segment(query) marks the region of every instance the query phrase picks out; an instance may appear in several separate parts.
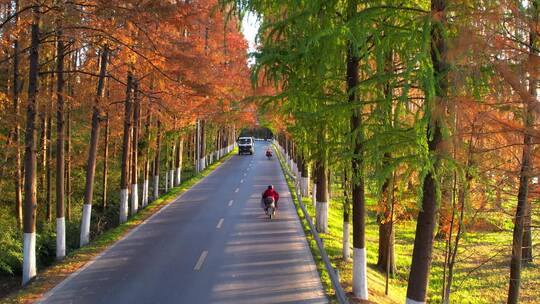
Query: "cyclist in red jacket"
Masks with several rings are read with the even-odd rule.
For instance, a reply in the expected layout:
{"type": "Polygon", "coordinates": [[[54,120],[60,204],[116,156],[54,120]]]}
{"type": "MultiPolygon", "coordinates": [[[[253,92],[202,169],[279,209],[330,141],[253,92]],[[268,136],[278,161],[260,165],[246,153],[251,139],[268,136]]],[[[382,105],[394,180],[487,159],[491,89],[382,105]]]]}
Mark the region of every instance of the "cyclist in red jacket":
{"type": "Polygon", "coordinates": [[[264,205],[264,200],[268,197],[272,197],[274,200],[276,209],[278,209],[278,204],[279,196],[278,192],[275,191],[273,185],[269,185],[267,189],[262,193],[262,201],[264,205]]]}

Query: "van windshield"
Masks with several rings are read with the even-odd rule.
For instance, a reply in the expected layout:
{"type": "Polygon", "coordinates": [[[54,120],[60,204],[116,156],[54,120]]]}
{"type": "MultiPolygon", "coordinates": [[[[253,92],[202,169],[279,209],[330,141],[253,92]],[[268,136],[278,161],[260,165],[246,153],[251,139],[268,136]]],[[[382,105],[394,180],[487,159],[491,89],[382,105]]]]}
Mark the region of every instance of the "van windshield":
{"type": "Polygon", "coordinates": [[[251,144],[251,139],[249,138],[240,138],[239,140],[239,144],[251,144]]]}

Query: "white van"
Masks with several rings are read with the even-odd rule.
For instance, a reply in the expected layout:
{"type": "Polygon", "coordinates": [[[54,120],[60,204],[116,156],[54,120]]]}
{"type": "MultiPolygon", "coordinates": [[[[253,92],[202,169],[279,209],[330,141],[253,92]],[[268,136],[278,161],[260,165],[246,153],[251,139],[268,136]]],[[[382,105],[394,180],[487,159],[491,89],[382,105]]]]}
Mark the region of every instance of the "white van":
{"type": "Polygon", "coordinates": [[[251,155],[254,154],[255,151],[254,146],[254,141],[252,137],[240,137],[237,142],[238,144],[239,152],[237,153],[241,154],[248,153],[251,155]]]}

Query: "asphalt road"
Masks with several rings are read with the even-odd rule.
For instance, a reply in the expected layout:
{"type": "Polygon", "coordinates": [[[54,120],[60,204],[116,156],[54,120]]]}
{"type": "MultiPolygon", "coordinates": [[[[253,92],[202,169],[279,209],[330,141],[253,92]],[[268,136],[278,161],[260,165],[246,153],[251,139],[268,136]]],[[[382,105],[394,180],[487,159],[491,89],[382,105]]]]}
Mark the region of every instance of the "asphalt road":
{"type": "Polygon", "coordinates": [[[207,177],[151,218],[145,223],[45,295],[42,303],[255,303],[328,303],[326,298],[312,256],[277,159],[267,160],[264,154],[266,143],[257,143],[255,155],[235,155],[207,177]],[[277,217],[269,220],[260,207],[260,196],[268,184],[273,184],[281,195],[277,217]]]}

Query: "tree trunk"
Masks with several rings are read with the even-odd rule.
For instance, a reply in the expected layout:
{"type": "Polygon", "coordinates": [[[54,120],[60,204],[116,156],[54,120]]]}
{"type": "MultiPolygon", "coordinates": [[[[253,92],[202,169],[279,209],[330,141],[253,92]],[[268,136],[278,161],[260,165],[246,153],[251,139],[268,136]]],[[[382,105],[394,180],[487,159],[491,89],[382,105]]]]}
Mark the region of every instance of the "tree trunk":
{"type": "Polygon", "coordinates": [[[128,72],[127,78],[126,97],[124,104],[124,128],[123,133],[122,156],[121,165],[120,188],[120,199],[119,222],[123,223],[127,221],[128,213],[128,202],[129,170],[130,147],[131,143],[132,121],[133,114],[132,103],[133,78],[131,72],[128,72]]]}
{"type": "MultiPolygon", "coordinates": [[[[423,193],[421,207],[417,220],[416,232],[410,273],[408,282],[407,297],[407,303],[424,303],[426,300],[429,276],[432,258],[433,240],[437,211],[437,183],[434,172],[441,165],[439,160],[437,156],[433,166],[424,178],[422,189],[423,193]]],[[[433,103],[436,108],[429,108],[430,101],[426,103],[426,115],[434,116],[438,113],[446,113],[444,103],[447,93],[447,50],[444,31],[446,24],[446,0],[431,0],[431,7],[431,57],[433,65],[435,84],[435,94],[433,103]]],[[[426,134],[428,146],[430,154],[436,154],[443,140],[441,130],[441,117],[431,117],[426,134]]]]}
{"type": "MultiPolygon", "coordinates": [[[[49,109],[47,109],[47,127],[48,125],[46,136],[46,146],[47,144],[46,153],[46,218],[47,222],[50,222],[52,218],[52,148],[51,144],[52,132],[52,93],[49,98],[50,98],[49,109]]],[[[51,81],[52,83],[52,76],[51,81]]]]}
{"type": "Polygon", "coordinates": [[[327,179],[326,160],[318,160],[316,172],[317,176],[316,199],[316,228],[318,232],[323,233],[328,233],[328,206],[329,204],[327,186],[327,179]]]}
{"type": "Polygon", "coordinates": [[[173,138],[171,145],[171,149],[169,165],[169,187],[170,189],[174,188],[175,184],[174,182],[175,178],[175,162],[176,148],[176,144],[174,139],[173,138]]]}
{"type": "Polygon", "coordinates": [[[29,51],[29,73],[27,114],[25,140],[25,154],[24,163],[25,167],[24,176],[25,180],[24,187],[24,204],[23,227],[24,236],[23,245],[23,261],[22,284],[25,285],[36,276],[36,232],[35,234],[37,201],[36,192],[36,175],[37,147],[36,142],[37,138],[36,129],[36,114],[38,105],[37,100],[38,84],[39,62],[39,45],[40,35],[39,31],[40,13],[40,6],[36,5],[33,9],[33,17],[31,27],[31,43],[29,51]]]}
{"type": "Polygon", "coordinates": [[[197,169],[196,168],[196,173],[198,173],[202,171],[203,170],[202,165],[203,152],[202,151],[202,120],[198,120],[197,122],[196,135],[196,148],[195,155],[196,153],[195,165],[197,169]]]}
{"type": "MultiPolygon", "coordinates": [[[[537,100],[538,75],[538,71],[540,63],[538,59],[538,54],[536,46],[537,34],[537,30],[536,26],[538,25],[538,1],[532,1],[533,8],[532,12],[533,26],[530,31],[529,40],[529,44],[530,62],[529,66],[531,70],[529,74],[529,93],[537,100]]],[[[528,264],[533,262],[533,252],[531,220],[532,205],[527,196],[526,206],[524,214],[524,227],[522,245],[522,264],[528,264]]],[[[527,115],[532,115],[525,120],[525,125],[526,129],[533,128],[534,120],[532,111],[528,110],[527,115]]],[[[533,171],[532,166],[529,170],[533,171]]]]}
{"type": "MultiPolygon", "coordinates": [[[[472,176],[469,171],[467,171],[464,184],[459,194],[459,213],[458,229],[455,238],[453,247],[448,258],[448,275],[444,284],[443,303],[446,304],[450,303],[450,299],[451,289],[453,283],[454,269],[458,249],[462,234],[465,209],[465,204],[472,176]]],[[[469,154],[468,159],[467,168],[472,168],[472,138],[469,144],[469,154]]],[[[451,231],[454,229],[452,227],[451,231]]]]}
{"type": "Polygon", "coordinates": [[[88,156],[86,168],[86,177],[84,199],[81,223],[80,242],[81,247],[87,244],[90,238],[90,231],[91,211],[93,200],[93,194],[96,162],[97,156],[98,140],[100,128],[101,111],[100,106],[100,102],[103,97],[104,89],[104,84],[106,73],[109,50],[107,46],[104,46],[101,54],[100,65],[100,70],[97,87],[92,116],[92,123],[88,156]]]}
{"type": "Polygon", "coordinates": [[[344,170],[343,193],[344,197],[343,214],[343,232],[342,243],[343,259],[346,261],[350,260],[350,210],[349,187],[349,182],[347,176],[347,169],[344,170]]]}
{"type": "Polygon", "coordinates": [[[64,92],[64,51],[65,53],[62,28],[60,21],[58,19],[57,32],[57,103],[57,128],[56,151],[56,260],[62,260],[65,256],[66,251],[65,242],[65,217],[64,212],[65,190],[64,186],[65,162],[65,142],[64,133],[65,127],[64,100],[63,96],[64,92]]]}
{"type": "MultiPolygon", "coordinates": [[[[382,207],[382,211],[377,216],[377,222],[379,226],[379,238],[378,255],[377,268],[382,271],[388,272],[388,275],[393,277],[396,271],[394,251],[394,242],[393,207],[394,203],[393,199],[394,187],[394,181],[393,176],[386,180],[382,187],[381,201],[379,202],[379,206],[382,207]]],[[[390,154],[385,154],[384,157],[383,163],[387,164],[390,158],[390,154]]]]}
{"type": "Polygon", "coordinates": [[[164,190],[166,194],[169,190],[169,158],[170,154],[169,153],[169,148],[166,134],[165,137],[165,161],[164,159],[165,165],[164,164],[165,170],[165,182],[164,184],[165,188],[164,190]]]}
{"type": "Polygon", "coordinates": [[[49,208],[47,204],[47,194],[46,192],[47,186],[46,182],[47,176],[47,124],[48,120],[45,113],[46,109],[43,106],[42,113],[38,114],[40,118],[41,130],[40,139],[41,143],[39,158],[40,156],[40,166],[39,170],[40,174],[40,180],[38,189],[41,189],[39,197],[45,204],[45,215],[44,217],[46,221],[48,221],[47,216],[49,208]]]}
{"type": "Polygon", "coordinates": [[[107,112],[105,116],[105,124],[104,139],[103,162],[102,186],[102,207],[103,211],[107,208],[107,204],[108,196],[107,198],[108,182],[108,168],[109,146],[109,140],[110,132],[109,127],[110,129],[109,122],[109,113],[107,112]]]}
{"type": "Polygon", "coordinates": [[[132,147],[131,180],[131,214],[134,215],[138,212],[138,156],[139,134],[140,110],[139,89],[139,85],[138,81],[135,81],[134,86],[134,94],[133,99],[134,103],[133,122],[133,142],[132,147]]]}
{"type": "MultiPolygon", "coordinates": [[[[15,159],[15,212],[17,215],[17,221],[19,228],[22,228],[22,220],[23,216],[22,211],[22,179],[21,160],[20,129],[21,129],[20,122],[20,99],[19,95],[22,85],[19,81],[19,42],[16,38],[13,43],[13,87],[12,85],[13,93],[13,98],[14,114],[16,115],[15,124],[15,129],[13,139],[16,146],[15,159]]],[[[19,0],[14,0],[14,11],[18,13],[19,7],[19,0]]],[[[14,26],[17,27],[20,17],[17,15],[14,20],[14,26]]]]}
{"type": "Polygon", "coordinates": [[[532,235],[531,219],[532,213],[532,204],[530,200],[527,203],[524,221],[524,228],[522,246],[522,264],[525,265],[533,263],[533,255],[532,248],[533,250],[532,235]]]}
{"type": "MultiPolygon", "coordinates": [[[[528,212],[528,199],[529,185],[532,169],[532,161],[531,157],[532,145],[532,137],[530,131],[532,129],[534,121],[533,110],[533,106],[530,102],[524,101],[525,105],[523,146],[520,175],[516,211],[514,219],[514,223],[511,262],[510,263],[510,277],[507,304],[515,304],[519,302],[519,298],[521,278],[521,268],[523,261],[522,253],[524,249],[523,243],[526,218],[528,212]]],[[[536,91],[538,60],[535,55],[533,50],[530,55],[530,65],[532,68],[530,80],[531,94],[536,97],[536,91]]],[[[532,50],[536,39],[536,34],[534,30],[530,32],[530,44],[532,50]]],[[[535,14],[537,14],[536,2],[534,2],[535,14]]],[[[535,15],[535,21],[539,20],[535,15]]]]}
{"type": "Polygon", "coordinates": [[[182,135],[180,135],[178,140],[178,144],[176,162],[176,184],[178,187],[181,183],[181,176],[183,160],[183,150],[184,140],[182,135]]]}
{"type": "MultiPolygon", "coordinates": [[[[352,172],[352,195],[353,229],[353,292],[355,296],[363,300],[368,300],[367,273],[365,239],[365,197],[363,169],[363,137],[361,113],[361,108],[353,111],[350,122],[351,132],[358,135],[352,138],[352,143],[353,157],[351,162],[352,172]]],[[[347,47],[347,82],[348,102],[354,104],[358,103],[357,98],[356,89],[359,83],[359,58],[357,52],[357,47],[353,41],[349,41],[347,47]]],[[[348,19],[355,18],[357,7],[357,1],[350,0],[348,6],[348,19]]]]}
{"type": "Polygon", "coordinates": [[[151,138],[150,134],[150,130],[151,118],[150,111],[148,108],[147,115],[147,119],[145,124],[146,144],[147,147],[146,150],[144,169],[143,193],[143,195],[141,203],[143,207],[147,205],[149,200],[149,187],[150,165],[150,142],[151,138]]]}
{"type": "MultiPolygon", "coordinates": [[[[69,223],[71,220],[71,197],[72,193],[71,188],[71,104],[66,102],[66,138],[65,142],[66,146],[65,155],[65,188],[66,198],[65,205],[66,219],[69,223]]],[[[73,77],[71,74],[68,79],[67,86],[68,95],[72,98],[74,97],[73,82],[73,77]]],[[[74,52],[70,59],[69,63],[69,69],[71,70],[72,65],[76,66],[77,58],[77,52],[74,52]]]]}
{"type": "MultiPolygon", "coordinates": [[[[391,220],[391,206],[386,206],[382,214],[378,216],[379,228],[379,240],[377,268],[382,271],[386,272],[388,269],[388,275],[394,277],[396,270],[394,252],[394,233],[393,224],[391,220]]],[[[387,204],[391,204],[390,200],[387,204]]]]}
{"type": "Polygon", "coordinates": [[[71,111],[69,103],[67,107],[66,122],[66,144],[65,167],[65,181],[66,203],[66,219],[68,222],[71,221],[71,111]]]}
{"type": "Polygon", "coordinates": [[[206,134],[205,136],[206,123],[204,119],[200,121],[200,171],[203,171],[206,167],[206,134]]]}
{"type": "Polygon", "coordinates": [[[153,188],[154,192],[153,199],[155,200],[159,198],[159,180],[160,166],[161,134],[161,122],[159,119],[157,122],[156,150],[156,151],[154,163],[154,186],[153,188]]]}
{"type": "Polygon", "coordinates": [[[306,161],[304,153],[302,151],[300,159],[301,165],[301,174],[302,186],[301,188],[302,196],[307,197],[309,196],[309,179],[308,168],[308,164],[306,161]]]}

